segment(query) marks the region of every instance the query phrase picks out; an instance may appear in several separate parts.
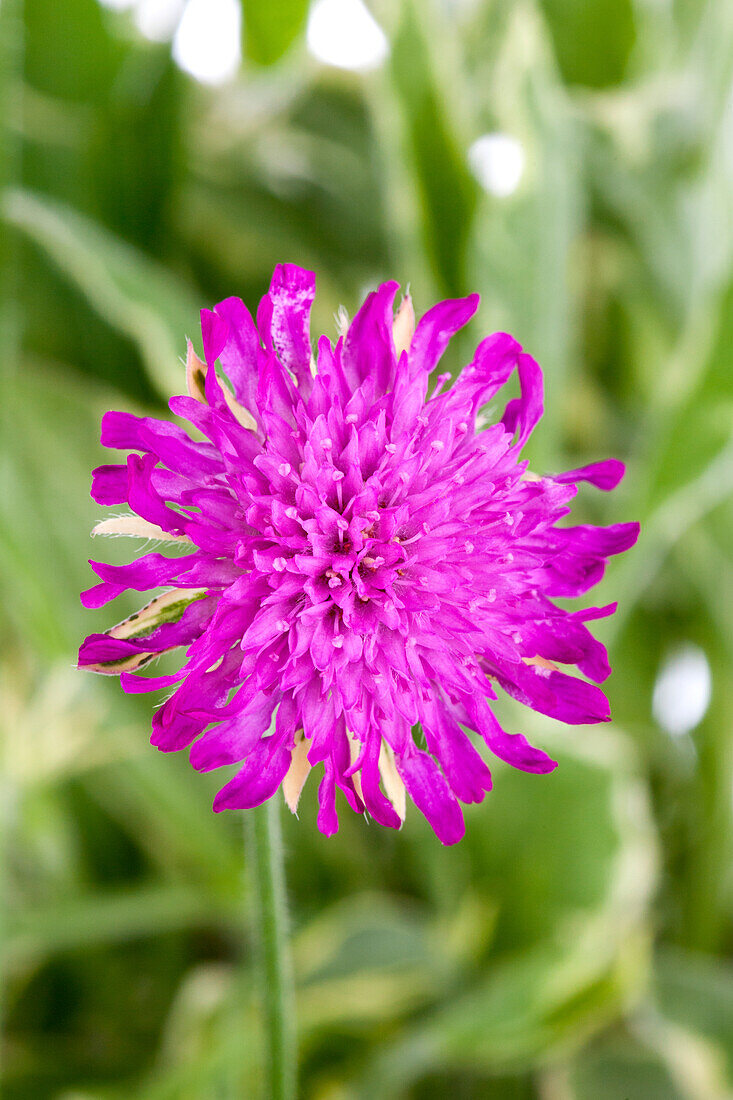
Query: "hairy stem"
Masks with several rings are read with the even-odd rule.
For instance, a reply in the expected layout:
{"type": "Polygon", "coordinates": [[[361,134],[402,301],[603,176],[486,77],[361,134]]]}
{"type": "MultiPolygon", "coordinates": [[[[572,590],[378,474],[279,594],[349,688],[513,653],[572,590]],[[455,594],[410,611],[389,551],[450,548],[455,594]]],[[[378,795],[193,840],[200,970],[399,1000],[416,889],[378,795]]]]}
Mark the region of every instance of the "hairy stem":
{"type": "Polygon", "coordinates": [[[268,1066],[268,1100],[294,1100],[296,1093],[296,1041],[294,988],[288,938],[288,921],[278,801],[274,798],[247,813],[248,838],[260,945],[260,961],[268,1066]]]}

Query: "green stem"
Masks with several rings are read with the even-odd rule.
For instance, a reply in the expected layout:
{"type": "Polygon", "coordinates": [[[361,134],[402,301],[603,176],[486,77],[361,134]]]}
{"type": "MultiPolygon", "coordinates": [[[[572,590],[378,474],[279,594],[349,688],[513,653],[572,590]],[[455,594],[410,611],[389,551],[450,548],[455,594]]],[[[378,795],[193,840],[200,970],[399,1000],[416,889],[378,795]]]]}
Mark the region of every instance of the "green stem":
{"type": "Polygon", "coordinates": [[[272,797],[264,804],[247,812],[249,844],[259,935],[269,1081],[268,1100],[294,1100],[296,1093],[296,1042],[294,988],[288,940],[288,921],[278,800],[272,797]]]}

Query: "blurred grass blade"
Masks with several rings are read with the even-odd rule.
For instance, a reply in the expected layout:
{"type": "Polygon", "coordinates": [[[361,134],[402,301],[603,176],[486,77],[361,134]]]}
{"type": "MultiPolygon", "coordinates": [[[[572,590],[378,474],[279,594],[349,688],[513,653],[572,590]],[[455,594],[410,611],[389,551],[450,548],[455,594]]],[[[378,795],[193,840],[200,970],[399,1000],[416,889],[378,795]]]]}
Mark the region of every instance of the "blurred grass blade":
{"type": "Polygon", "coordinates": [[[392,76],[404,116],[404,127],[413,164],[421,210],[421,230],[438,286],[444,294],[457,296],[467,293],[466,252],[477,202],[477,186],[467,167],[463,148],[457,138],[455,121],[448,117],[446,96],[436,81],[433,62],[423,29],[423,20],[418,17],[413,2],[407,0],[392,50],[392,76]]]}
{"type": "Polygon", "coordinates": [[[3,196],[2,212],[6,220],[35,242],[107,322],[136,343],[151,380],[163,396],[180,390],[184,373],[179,358],[183,353],[186,335],[194,334],[198,328],[197,308],[193,294],[171,274],[129,245],[74,210],[38,194],[16,189],[3,196]]]}
{"type": "Polygon", "coordinates": [[[102,405],[102,390],[87,379],[82,383],[70,373],[41,368],[37,363],[25,359],[22,369],[4,381],[3,402],[5,422],[0,441],[0,459],[3,465],[3,484],[0,496],[0,619],[5,637],[15,646],[22,642],[45,660],[58,655],[70,663],[88,620],[77,601],[76,593],[88,583],[88,533],[100,511],[89,498],[89,470],[102,457],[98,441],[98,408],[102,405]]]}
{"type": "MultiPolygon", "coordinates": [[[[197,924],[209,924],[221,921],[222,914],[221,905],[213,906],[211,897],[196,885],[157,884],[86,896],[78,895],[68,902],[26,910],[6,945],[7,959],[11,968],[27,967],[57,952],[91,947],[96,944],[118,943],[132,938],[151,936],[197,924]]],[[[234,899],[231,906],[232,923],[237,919],[238,900],[234,899]]]]}
{"type": "Polygon", "coordinates": [[[599,88],[617,84],[623,79],[636,36],[633,0],[594,0],[593,4],[584,0],[541,0],[541,5],[549,25],[559,66],[565,82],[599,88]]]}
{"type": "Polygon", "coordinates": [[[260,65],[270,65],[279,60],[287,51],[304,27],[309,5],[308,0],[280,0],[276,3],[264,3],[260,0],[242,0],[243,30],[243,52],[246,57],[260,65]]]}

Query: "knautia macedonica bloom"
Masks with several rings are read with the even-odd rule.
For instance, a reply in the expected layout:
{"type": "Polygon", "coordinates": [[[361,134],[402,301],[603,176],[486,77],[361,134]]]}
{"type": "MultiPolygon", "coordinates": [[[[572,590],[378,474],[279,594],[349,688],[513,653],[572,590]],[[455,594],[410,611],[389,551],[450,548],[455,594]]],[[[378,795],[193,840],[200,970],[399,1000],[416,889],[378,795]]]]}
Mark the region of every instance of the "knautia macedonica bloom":
{"type": "Polygon", "coordinates": [[[241,299],[231,298],[202,313],[203,362],[188,345],[187,395],[172,398],[171,411],[193,424],[203,442],[172,422],[108,411],[102,422],[102,444],[132,452],[124,463],[94,470],[92,496],[103,506],[129,505],[130,513],[100,522],[94,532],[160,540],[171,553],[149,552],[122,567],[91,562],[101,582],[82,595],[85,606],[98,608],[126,590],[166,589],[139,612],[81,645],[79,666],[120,676],[128,693],[176,688],[154,715],[152,743],[165,752],[190,747],[191,764],[202,771],[236,764],[236,771],[216,797],[214,809],[254,807],[282,789],[293,811],[311,767],[320,773],[318,826],[327,835],[337,830],[335,791],[340,787],[352,809],[397,828],[405,818],[406,792],[446,845],[459,840],[465,830],[460,803],[480,802],[491,787],[490,770],[466,731],[475,731],[494,755],[527,772],[549,772],[556,763],[518,733],[504,732],[491,709],[498,688],[535,710],[572,724],[608,720],[608,701],[596,685],[610,673],[606,652],[584,623],[612,613],[616,605],[568,613],[552,599],[582,595],[601,578],[607,558],[634,544],[639,525],[559,526],[580,481],[611,490],[623,476],[623,464],[612,459],[554,477],[537,477],[519,456],[543,410],[541,369],[509,334],[486,337],[456,382],[430,379],[450,339],[476,312],[479,296],[441,302],[415,323],[409,296],[394,314],[397,283],[387,282],[370,295],[336,344],[321,336],[314,359],[308,328],[315,276],[293,265],[278,266],[254,321],[241,299]],[[480,430],[479,414],[516,369],[520,390],[497,422],[480,430]],[[148,679],[138,673],[151,659],[177,646],[187,653],[179,673],[148,679]],[[575,665],[585,679],[559,669],[575,665]]]}

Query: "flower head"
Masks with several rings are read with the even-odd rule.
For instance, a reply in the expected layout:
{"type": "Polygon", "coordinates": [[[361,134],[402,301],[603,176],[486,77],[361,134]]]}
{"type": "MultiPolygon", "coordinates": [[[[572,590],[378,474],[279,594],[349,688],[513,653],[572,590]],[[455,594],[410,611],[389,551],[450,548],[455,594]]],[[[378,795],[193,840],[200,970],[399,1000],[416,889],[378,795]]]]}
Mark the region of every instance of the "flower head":
{"type": "Polygon", "coordinates": [[[315,276],[293,265],[280,265],[254,319],[239,298],[202,312],[203,362],[188,345],[188,395],[171,399],[170,410],[195,426],[202,442],[171,422],[109,411],[102,421],[102,444],[132,452],[125,463],[95,469],[91,495],[103,505],[129,504],[131,513],[102,522],[94,532],[160,540],[173,553],[149,552],[123,567],[91,562],[101,582],[81,595],[86,607],[99,607],[126,590],[166,590],[130,619],[82,643],[79,666],[119,675],[127,692],[176,688],[154,715],[152,743],[165,752],[191,746],[191,763],[201,771],[236,764],[236,771],[216,797],[214,809],[256,806],[281,787],[293,811],[310,768],[320,766],[318,827],[328,835],[338,829],[334,794],[339,787],[352,807],[387,826],[400,827],[408,794],[445,844],[459,840],[465,830],[459,802],[479,802],[491,787],[490,770],[465,730],[475,731],[494,755],[527,772],[548,772],[556,763],[520,735],[504,732],[490,707],[498,688],[543,714],[575,724],[608,720],[608,704],[597,683],[610,673],[606,652],[584,623],[612,613],[616,605],[568,613],[552,599],[582,595],[601,578],[607,558],[635,542],[639,525],[559,527],[580,480],[611,490],[624,472],[614,459],[550,478],[529,474],[519,452],[542,414],[542,371],[511,336],[499,332],[484,339],[460,377],[447,390],[448,374],[430,379],[452,335],[473,317],[479,297],[441,302],[415,323],[409,296],[393,313],[397,283],[385,283],[366,300],[335,346],[321,336],[314,362],[308,330],[315,276]],[[520,390],[499,421],[481,430],[476,418],[516,369],[520,390]],[[138,673],[151,659],[177,646],[187,650],[180,672],[148,679],[138,673]],[[559,665],[576,666],[587,680],[560,670],[559,665]]]}

